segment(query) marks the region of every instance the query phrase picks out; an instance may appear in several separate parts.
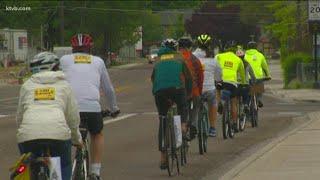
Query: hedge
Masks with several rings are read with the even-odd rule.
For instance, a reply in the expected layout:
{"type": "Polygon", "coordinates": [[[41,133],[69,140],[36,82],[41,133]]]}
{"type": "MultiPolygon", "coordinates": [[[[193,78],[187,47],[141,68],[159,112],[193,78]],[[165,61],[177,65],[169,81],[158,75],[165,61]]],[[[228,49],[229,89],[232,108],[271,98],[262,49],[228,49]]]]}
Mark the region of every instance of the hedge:
{"type": "Polygon", "coordinates": [[[312,62],[312,57],[308,54],[300,52],[298,52],[296,53],[290,54],[282,59],[281,60],[281,64],[283,71],[283,75],[285,86],[286,87],[290,82],[292,80],[296,78],[296,67],[298,62],[308,63],[312,62]]]}

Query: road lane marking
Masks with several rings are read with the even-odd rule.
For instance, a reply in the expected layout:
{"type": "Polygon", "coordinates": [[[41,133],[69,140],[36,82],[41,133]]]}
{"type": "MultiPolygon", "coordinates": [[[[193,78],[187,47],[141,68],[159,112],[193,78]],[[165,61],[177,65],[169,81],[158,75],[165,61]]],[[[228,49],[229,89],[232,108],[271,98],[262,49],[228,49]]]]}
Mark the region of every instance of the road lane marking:
{"type": "Polygon", "coordinates": [[[289,115],[294,116],[300,116],[303,114],[300,112],[294,112],[291,111],[287,112],[279,112],[276,114],[280,115],[284,115],[291,116],[289,115]]]}
{"type": "Polygon", "coordinates": [[[128,114],[117,117],[117,118],[105,120],[103,123],[104,125],[112,123],[126,119],[130,117],[136,116],[138,114],[136,113],[130,113],[132,114],[128,114]]]}
{"type": "Polygon", "coordinates": [[[2,101],[6,101],[10,100],[19,99],[19,97],[11,97],[13,98],[8,98],[0,99],[0,103],[2,101]]]}
{"type": "Polygon", "coordinates": [[[0,113],[0,118],[8,117],[10,115],[1,115],[0,113]]]}

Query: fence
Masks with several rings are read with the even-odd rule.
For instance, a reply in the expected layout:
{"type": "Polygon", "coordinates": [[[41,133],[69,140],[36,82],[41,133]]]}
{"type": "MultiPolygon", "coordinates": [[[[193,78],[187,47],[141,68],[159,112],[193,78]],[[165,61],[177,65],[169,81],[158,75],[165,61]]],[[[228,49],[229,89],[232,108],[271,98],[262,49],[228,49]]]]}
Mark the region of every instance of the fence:
{"type": "MultiPolygon", "coordinates": [[[[296,68],[296,78],[301,82],[314,81],[315,75],[315,64],[313,63],[297,63],[296,68]]],[[[320,68],[318,65],[318,78],[320,81],[320,68]]]]}

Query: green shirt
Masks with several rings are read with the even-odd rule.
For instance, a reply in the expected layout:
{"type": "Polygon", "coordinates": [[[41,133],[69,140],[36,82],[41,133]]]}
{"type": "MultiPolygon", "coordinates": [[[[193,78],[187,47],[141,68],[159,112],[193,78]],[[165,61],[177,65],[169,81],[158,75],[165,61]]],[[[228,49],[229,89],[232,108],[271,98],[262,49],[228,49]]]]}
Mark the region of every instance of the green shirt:
{"type": "Polygon", "coordinates": [[[153,88],[152,90],[153,94],[162,89],[173,88],[182,89],[180,88],[186,89],[189,94],[191,91],[192,85],[192,81],[190,73],[186,65],[183,60],[181,55],[176,52],[172,51],[171,53],[167,51],[167,54],[162,54],[159,58],[159,59],[154,66],[153,72],[152,75],[153,88]]]}

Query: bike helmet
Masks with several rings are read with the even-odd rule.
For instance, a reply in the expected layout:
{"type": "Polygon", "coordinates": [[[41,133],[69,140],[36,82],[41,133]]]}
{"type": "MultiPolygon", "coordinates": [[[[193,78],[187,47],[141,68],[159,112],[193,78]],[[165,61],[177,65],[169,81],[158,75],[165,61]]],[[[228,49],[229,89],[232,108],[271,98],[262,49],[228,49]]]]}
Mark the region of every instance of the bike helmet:
{"type": "Polygon", "coordinates": [[[73,49],[83,48],[88,49],[92,48],[93,46],[93,41],[92,37],[88,34],[80,34],[82,33],[74,35],[71,39],[71,45],[73,49]]]}
{"type": "Polygon", "coordinates": [[[176,40],[169,38],[164,40],[163,40],[161,44],[161,46],[170,48],[174,50],[177,50],[178,42],[176,40]]]}
{"type": "Polygon", "coordinates": [[[254,41],[250,41],[249,43],[248,41],[247,48],[249,49],[253,49],[257,48],[257,43],[254,41]]]}
{"type": "Polygon", "coordinates": [[[179,48],[191,48],[193,43],[192,39],[188,37],[182,37],[178,40],[179,48]]]}
{"type": "Polygon", "coordinates": [[[207,47],[209,46],[212,39],[209,35],[205,34],[202,34],[197,37],[197,42],[199,47],[207,47]]]}
{"type": "Polygon", "coordinates": [[[54,54],[50,52],[42,52],[38,54],[34,56],[34,57],[30,62],[30,69],[33,74],[42,71],[54,71],[58,69],[59,65],[59,58],[54,54]]]}

